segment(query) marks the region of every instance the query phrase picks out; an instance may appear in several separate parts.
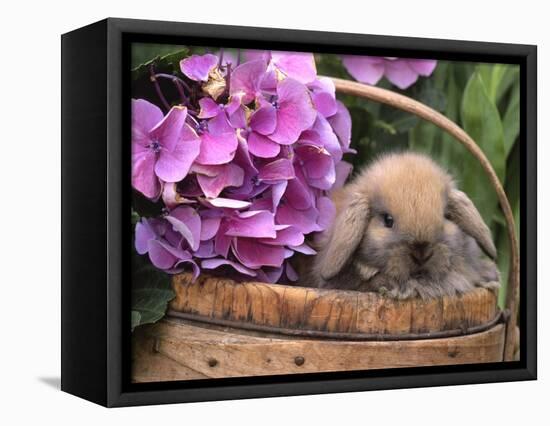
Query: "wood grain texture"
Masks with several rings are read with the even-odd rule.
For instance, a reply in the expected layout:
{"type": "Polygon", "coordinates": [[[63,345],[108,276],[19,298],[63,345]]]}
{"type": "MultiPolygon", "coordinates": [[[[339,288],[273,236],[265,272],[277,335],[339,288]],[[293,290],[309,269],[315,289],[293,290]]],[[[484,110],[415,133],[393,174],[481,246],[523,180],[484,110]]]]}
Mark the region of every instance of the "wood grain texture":
{"type": "Polygon", "coordinates": [[[348,333],[393,334],[424,333],[468,328],[487,323],[493,319],[498,312],[496,294],[489,290],[480,288],[461,296],[425,301],[414,299],[400,301],[382,297],[375,293],[350,291],[319,289],[252,282],[238,283],[232,280],[203,274],[193,283],[190,273],[173,276],[172,283],[176,296],[170,303],[170,310],[200,317],[279,328],[348,333]]]}
{"type": "Polygon", "coordinates": [[[166,319],[154,325],[142,327],[133,337],[134,359],[131,378],[135,382],[150,382],[212,378],[356,370],[495,362],[502,361],[505,328],[501,323],[484,332],[460,337],[415,341],[381,342],[357,342],[316,339],[299,339],[248,332],[227,328],[200,325],[194,322],[172,319],[166,319]]]}

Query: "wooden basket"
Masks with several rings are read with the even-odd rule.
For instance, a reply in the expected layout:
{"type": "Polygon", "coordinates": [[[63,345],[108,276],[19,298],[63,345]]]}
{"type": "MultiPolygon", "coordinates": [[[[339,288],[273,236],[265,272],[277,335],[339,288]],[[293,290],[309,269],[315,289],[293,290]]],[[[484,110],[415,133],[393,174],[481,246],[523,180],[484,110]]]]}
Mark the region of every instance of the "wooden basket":
{"type": "Polygon", "coordinates": [[[439,113],[419,102],[391,91],[350,81],[333,78],[337,92],[358,96],[412,113],[440,127],[465,146],[480,163],[487,174],[497,194],[506,222],[511,250],[510,269],[505,312],[498,310],[496,296],[492,291],[480,288],[461,296],[425,301],[417,299],[398,301],[382,297],[377,294],[352,291],[328,290],[252,282],[238,283],[231,280],[202,275],[194,283],[188,274],[174,275],[172,283],[176,296],[171,302],[167,316],[156,324],[138,328],[133,337],[132,381],[137,382],[151,382],[210,378],[353,370],[508,361],[513,359],[518,340],[516,325],[519,284],[519,254],[512,212],[504,191],[490,163],[478,146],[460,127],[439,113]]]}

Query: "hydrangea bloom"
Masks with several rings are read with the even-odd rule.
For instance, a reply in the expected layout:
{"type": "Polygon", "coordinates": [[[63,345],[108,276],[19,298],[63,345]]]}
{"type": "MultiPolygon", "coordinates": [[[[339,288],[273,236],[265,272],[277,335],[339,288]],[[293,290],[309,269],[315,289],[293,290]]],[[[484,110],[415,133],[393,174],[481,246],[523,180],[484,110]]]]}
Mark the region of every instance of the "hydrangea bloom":
{"type": "Polygon", "coordinates": [[[317,77],[313,55],[304,53],[249,51],[242,55],[246,60],[238,65],[229,57],[220,58],[213,54],[195,55],[183,60],[180,65],[187,84],[194,90],[193,104],[174,106],[165,116],[157,106],[145,100],[134,100],[132,112],[133,187],[154,202],[161,197],[165,214],[154,218],[143,218],[136,224],[135,243],[138,253],[148,255],[155,266],[170,273],[191,269],[195,277],[203,270],[223,269],[262,281],[295,280],[299,277],[288,261],[296,252],[311,256],[315,252],[307,243],[307,236],[325,229],[335,213],[329,192],[342,185],[351,171],[351,165],[342,160],[344,153],[350,153],[351,119],[346,107],[336,99],[334,85],[330,79],[317,77]]]}
{"type": "Polygon", "coordinates": [[[145,100],[132,100],[132,182],[134,187],[149,198],[157,198],[160,194],[161,182],[178,182],[186,176],[193,162],[199,153],[199,139],[193,129],[185,123],[187,108],[178,106],[173,108],[165,117],[159,108],[145,100]]]}
{"type": "Polygon", "coordinates": [[[437,60],[413,59],[387,57],[359,56],[347,55],[342,57],[342,62],[349,73],[357,80],[363,83],[374,85],[384,76],[393,84],[401,89],[406,89],[416,82],[419,76],[430,76],[437,65],[437,60]]]}

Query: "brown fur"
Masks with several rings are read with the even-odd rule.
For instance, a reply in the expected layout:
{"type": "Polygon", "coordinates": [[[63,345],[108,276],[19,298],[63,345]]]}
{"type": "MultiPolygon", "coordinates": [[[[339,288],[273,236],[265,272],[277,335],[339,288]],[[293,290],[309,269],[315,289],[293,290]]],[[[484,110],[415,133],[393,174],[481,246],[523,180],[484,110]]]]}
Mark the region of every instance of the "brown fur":
{"type": "Polygon", "coordinates": [[[309,272],[309,284],[316,287],[351,289],[366,291],[379,291],[392,297],[403,298],[418,296],[428,298],[465,292],[477,285],[495,287],[499,278],[495,263],[483,257],[480,247],[493,258],[496,254],[489,230],[472,203],[465,194],[457,190],[451,177],[428,157],[415,153],[407,152],[387,155],[376,161],[332,197],[336,207],[336,214],[333,224],[320,238],[317,247],[318,253],[309,272]],[[384,225],[383,214],[389,213],[394,218],[394,226],[390,228],[384,225]]]}

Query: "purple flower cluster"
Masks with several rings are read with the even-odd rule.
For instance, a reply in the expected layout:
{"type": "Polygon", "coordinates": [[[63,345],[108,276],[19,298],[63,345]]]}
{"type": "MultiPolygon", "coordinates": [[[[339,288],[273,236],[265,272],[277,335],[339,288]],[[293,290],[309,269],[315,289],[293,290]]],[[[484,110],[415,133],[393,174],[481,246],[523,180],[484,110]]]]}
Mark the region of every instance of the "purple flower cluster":
{"type": "Polygon", "coordinates": [[[342,160],[343,154],[350,152],[351,118],[345,106],[335,98],[335,89],[331,79],[318,77],[312,53],[246,52],[244,62],[240,63],[226,55],[223,59],[212,54],[190,56],[179,63],[187,86],[195,90],[194,101],[173,107],[165,114],[156,106],[145,100],[132,100],[132,183],[134,188],[150,199],[163,201],[166,211],[161,217],[140,219],[135,228],[135,246],[139,254],[147,254],[155,266],[170,273],[191,269],[196,277],[203,270],[211,270],[222,266],[262,281],[297,280],[297,274],[288,261],[296,252],[310,255],[316,253],[306,242],[305,235],[324,230],[333,218],[334,207],[328,195],[330,191],[343,185],[352,167],[342,160]]]}
{"type": "Polygon", "coordinates": [[[401,89],[406,89],[415,83],[419,76],[430,76],[437,65],[437,60],[385,57],[363,56],[346,55],[342,57],[342,63],[353,78],[360,82],[375,85],[384,76],[393,84],[401,89]]]}

